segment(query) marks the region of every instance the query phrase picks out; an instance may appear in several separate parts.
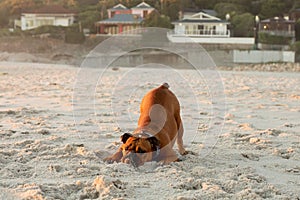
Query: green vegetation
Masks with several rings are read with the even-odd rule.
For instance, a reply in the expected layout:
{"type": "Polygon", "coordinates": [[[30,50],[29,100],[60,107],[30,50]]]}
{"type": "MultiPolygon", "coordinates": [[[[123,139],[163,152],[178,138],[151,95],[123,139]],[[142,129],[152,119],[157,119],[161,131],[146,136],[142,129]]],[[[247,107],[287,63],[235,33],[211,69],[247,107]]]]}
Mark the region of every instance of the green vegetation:
{"type": "Polygon", "coordinates": [[[295,58],[296,62],[300,62],[300,41],[295,42],[292,46],[293,51],[294,50],[296,55],[295,58]]]}
{"type": "Polygon", "coordinates": [[[245,13],[238,15],[234,15],[234,16],[231,21],[231,22],[233,29],[233,35],[237,37],[253,37],[254,33],[254,28],[253,30],[254,24],[254,15],[253,15],[250,13],[245,13]]]}
{"type": "Polygon", "coordinates": [[[260,34],[259,32],[259,42],[266,44],[270,44],[285,45],[290,45],[291,41],[292,41],[292,37],[286,36],[272,35],[268,33],[261,32],[260,34]]]}
{"type": "Polygon", "coordinates": [[[298,33],[297,35],[296,33],[296,39],[298,41],[300,41],[300,33],[299,35],[300,31],[300,19],[298,20],[297,21],[295,26],[295,30],[297,34],[298,33]]]}
{"type": "Polygon", "coordinates": [[[85,37],[83,33],[78,31],[70,30],[70,29],[66,31],[65,36],[65,42],[67,43],[76,44],[80,44],[84,42],[85,41],[85,37]]]}
{"type": "Polygon", "coordinates": [[[149,15],[148,15],[144,22],[144,26],[149,27],[155,27],[170,28],[172,27],[171,22],[169,17],[164,15],[161,15],[157,12],[153,12],[149,15]]]}
{"type": "Polygon", "coordinates": [[[219,3],[215,5],[214,10],[218,13],[219,17],[223,18],[224,19],[227,13],[233,16],[244,13],[247,10],[246,7],[243,6],[238,4],[230,3],[219,3]]]}
{"type": "Polygon", "coordinates": [[[46,25],[48,26],[41,26],[37,28],[31,30],[23,31],[23,35],[31,36],[30,35],[36,36],[45,34],[49,34],[48,35],[47,37],[57,39],[63,39],[65,34],[66,29],[67,29],[66,27],[58,26],[52,26],[46,25]]]}
{"type": "Polygon", "coordinates": [[[300,55],[300,41],[296,42],[293,44],[293,49],[296,53],[300,55]]]}
{"type": "Polygon", "coordinates": [[[284,10],[286,6],[285,1],[279,0],[266,0],[264,4],[263,2],[261,9],[261,13],[260,14],[265,18],[270,18],[272,17],[281,15],[284,10]]]}

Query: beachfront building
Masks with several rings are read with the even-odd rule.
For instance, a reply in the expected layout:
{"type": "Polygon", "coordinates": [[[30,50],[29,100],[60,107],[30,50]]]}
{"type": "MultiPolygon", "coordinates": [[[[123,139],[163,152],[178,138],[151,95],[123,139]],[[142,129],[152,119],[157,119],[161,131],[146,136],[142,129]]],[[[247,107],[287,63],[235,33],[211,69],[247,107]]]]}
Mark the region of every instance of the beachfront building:
{"type": "Polygon", "coordinates": [[[131,14],[131,10],[127,8],[127,7],[122,4],[117,4],[117,5],[109,9],[107,9],[108,14],[108,18],[111,18],[115,16],[115,15],[122,14],[131,14]]]}
{"type": "Polygon", "coordinates": [[[284,17],[286,18],[280,17],[275,17],[273,18],[272,18],[260,21],[259,26],[259,32],[262,33],[266,33],[272,35],[284,36],[295,37],[295,22],[294,20],[290,20],[289,17],[284,17]]]}
{"type": "Polygon", "coordinates": [[[292,44],[295,40],[296,35],[295,28],[295,21],[290,19],[287,15],[286,17],[276,17],[268,19],[263,20],[259,22],[258,33],[258,45],[260,49],[269,49],[276,50],[289,49],[291,43],[292,44]]]}
{"type": "Polygon", "coordinates": [[[200,12],[192,15],[188,14],[183,16],[183,19],[176,21],[172,23],[175,26],[174,31],[174,35],[183,35],[191,37],[230,37],[230,31],[228,28],[229,22],[208,14],[204,12],[200,12]]]}
{"type": "Polygon", "coordinates": [[[117,34],[128,31],[132,32],[131,31],[142,27],[142,23],[145,17],[149,14],[155,9],[148,4],[144,2],[143,2],[130,9],[125,6],[121,4],[119,4],[107,10],[108,12],[108,19],[106,19],[99,21],[95,23],[97,30],[97,34],[107,34],[112,35],[117,34]]]}
{"type": "Polygon", "coordinates": [[[21,19],[15,21],[15,28],[19,27],[22,30],[28,30],[36,28],[44,25],[61,26],[66,26],[64,27],[70,26],[74,23],[76,15],[76,12],[67,9],[61,6],[57,5],[48,5],[37,9],[29,11],[25,11],[21,13],[21,19]]]}
{"type": "Polygon", "coordinates": [[[124,32],[133,30],[141,27],[141,24],[143,20],[140,15],[126,14],[117,14],[110,18],[106,19],[96,23],[97,31],[98,34],[107,34],[111,35],[118,34],[124,32]]]}
{"type": "MultiPolygon", "coordinates": [[[[230,25],[229,21],[220,19],[221,18],[216,17],[217,13],[212,10],[202,10],[195,12],[195,10],[189,10],[179,14],[181,18],[177,21],[171,23],[174,25],[174,30],[168,32],[167,36],[170,41],[176,43],[188,43],[192,42],[203,44],[223,44],[238,45],[239,47],[248,48],[248,46],[253,46],[254,42],[254,37],[231,37],[230,30],[230,25]]],[[[226,18],[230,18],[229,14],[226,18]]]]}

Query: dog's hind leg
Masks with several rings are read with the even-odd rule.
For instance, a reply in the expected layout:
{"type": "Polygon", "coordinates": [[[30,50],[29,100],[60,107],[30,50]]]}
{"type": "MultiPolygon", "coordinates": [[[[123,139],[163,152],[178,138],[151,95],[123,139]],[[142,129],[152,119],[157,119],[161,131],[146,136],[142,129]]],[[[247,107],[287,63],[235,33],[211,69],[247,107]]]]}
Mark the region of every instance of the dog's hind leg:
{"type": "Polygon", "coordinates": [[[185,149],[183,145],[183,133],[184,131],[181,118],[179,114],[175,117],[178,129],[177,138],[177,147],[178,145],[179,153],[182,155],[186,155],[188,153],[185,149]]]}

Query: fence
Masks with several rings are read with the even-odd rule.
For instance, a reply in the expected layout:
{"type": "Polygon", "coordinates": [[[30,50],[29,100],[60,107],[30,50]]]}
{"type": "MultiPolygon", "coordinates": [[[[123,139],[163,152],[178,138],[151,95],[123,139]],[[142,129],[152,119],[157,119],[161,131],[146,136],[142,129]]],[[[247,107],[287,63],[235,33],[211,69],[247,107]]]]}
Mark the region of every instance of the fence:
{"type": "Polygon", "coordinates": [[[245,51],[239,50],[233,50],[233,59],[234,63],[259,63],[278,62],[289,62],[294,63],[295,61],[295,52],[291,51],[281,51],[261,50],[243,50],[245,51]]]}

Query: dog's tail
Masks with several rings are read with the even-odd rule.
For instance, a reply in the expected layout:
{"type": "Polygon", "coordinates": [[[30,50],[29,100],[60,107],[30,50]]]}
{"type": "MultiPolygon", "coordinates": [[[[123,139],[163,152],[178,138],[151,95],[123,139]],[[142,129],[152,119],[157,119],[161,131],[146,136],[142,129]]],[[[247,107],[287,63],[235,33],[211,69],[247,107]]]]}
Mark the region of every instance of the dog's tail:
{"type": "Polygon", "coordinates": [[[161,85],[167,89],[170,87],[168,83],[164,83],[161,85]]]}

